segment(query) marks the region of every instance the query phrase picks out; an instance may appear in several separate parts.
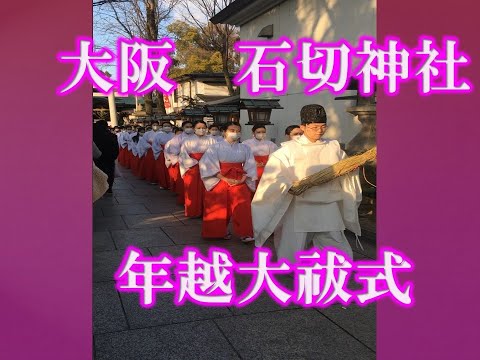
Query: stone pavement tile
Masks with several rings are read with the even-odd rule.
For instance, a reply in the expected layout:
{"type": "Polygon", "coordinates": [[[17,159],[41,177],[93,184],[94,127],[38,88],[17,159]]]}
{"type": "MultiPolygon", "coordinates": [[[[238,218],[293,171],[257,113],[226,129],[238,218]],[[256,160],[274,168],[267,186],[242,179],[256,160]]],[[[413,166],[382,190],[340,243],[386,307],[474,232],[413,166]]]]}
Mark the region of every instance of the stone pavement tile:
{"type": "Polygon", "coordinates": [[[116,190],[131,190],[132,188],[132,186],[127,182],[126,181],[122,182],[117,182],[117,180],[115,180],[113,187],[113,191],[116,192],[116,190]]]}
{"type": "Polygon", "coordinates": [[[122,307],[119,296],[115,288],[115,282],[98,283],[93,283],[93,328],[94,334],[127,330],[128,326],[126,320],[122,307]]]}
{"type": "MultiPolygon", "coordinates": [[[[299,306],[292,304],[285,306],[279,304],[264,290],[253,302],[243,307],[232,306],[230,309],[235,315],[239,315],[256,313],[269,312],[285,309],[299,308],[299,306]]],[[[245,291],[250,285],[254,279],[250,274],[237,274],[235,277],[235,289],[237,298],[246,296],[245,291]]],[[[283,289],[288,290],[292,292],[294,286],[292,277],[285,275],[275,275],[275,279],[283,289]]]]}
{"type": "Polygon", "coordinates": [[[234,350],[229,344],[216,325],[211,321],[203,321],[185,324],[181,324],[108,334],[102,334],[95,336],[96,360],[118,359],[125,360],[149,360],[153,359],[170,360],[224,360],[239,359],[234,350]]]}
{"type": "Polygon", "coordinates": [[[97,206],[94,206],[93,209],[93,216],[94,218],[103,217],[104,215],[104,213],[103,213],[101,208],[97,206]]]}
{"type": "Polygon", "coordinates": [[[187,246],[192,247],[198,249],[203,256],[207,258],[210,249],[214,247],[217,248],[227,250],[233,257],[235,261],[240,262],[244,262],[247,260],[243,260],[251,257],[249,253],[249,249],[244,245],[245,249],[243,249],[239,246],[238,248],[230,246],[224,246],[224,241],[208,241],[208,243],[184,244],[172,246],[152,247],[148,248],[150,252],[153,256],[157,256],[165,252],[175,258],[183,256],[184,250],[187,246]]]}
{"type": "Polygon", "coordinates": [[[93,230],[96,232],[100,231],[104,231],[120,229],[127,229],[127,227],[121,216],[108,216],[110,217],[103,216],[105,217],[101,217],[95,218],[93,220],[93,230]]]}
{"type": "Polygon", "coordinates": [[[150,184],[144,180],[141,180],[138,179],[134,180],[130,180],[129,183],[132,187],[132,189],[153,189],[157,187],[157,185],[152,185],[150,184]]]}
{"type": "MultiPolygon", "coordinates": [[[[93,258],[93,282],[113,281],[115,272],[117,271],[125,254],[125,250],[116,250],[114,251],[108,251],[98,252],[94,253],[93,258]]],[[[141,249],[145,256],[150,256],[148,249],[141,249]]]]}
{"type": "Polygon", "coordinates": [[[150,200],[146,202],[145,203],[146,208],[152,213],[161,214],[171,214],[177,211],[178,211],[179,207],[175,204],[175,200],[174,199],[170,200],[172,201],[163,199],[159,201],[150,200]]]}
{"type": "Polygon", "coordinates": [[[256,359],[299,359],[352,360],[375,359],[375,353],[366,347],[316,311],[309,309],[295,309],[267,313],[237,316],[231,318],[214,320],[242,358],[251,360],[256,359]]]}
{"type": "Polygon", "coordinates": [[[352,303],[344,309],[340,304],[334,304],[331,306],[323,309],[319,308],[318,311],[322,313],[339,326],[347,331],[373,350],[376,348],[376,304],[372,303],[364,307],[352,303]]]}
{"type": "Polygon", "coordinates": [[[129,215],[148,214],[150,213],[148,209],[142,204],[129,204],[127,205],[119,205],[107,207],[102,209],[105,216],[125,215],[129,215]]]}
{"type": "Polygon", "coordinates": [[[114,190],[114,195],[115,197],[122,196],[120,197],[127,196],[135,195],[131,189],[118,189],[114,190]]]}
{"type": "Polygon", "coordinates": [[[149,214],[147,215],[127,215],[123,216],[128,228],[134,228],[157,227],[180,226],[184,226],[181,222],[172,215],[168,214],[149,214]]]}
{"type": "Polygon", "coordinates": [[[136,188],[132,190],[135,195],[140,196],[158,196],[158,195],[162,196],[161,190],[160,189],[156,187],[151,187],[153,188],[136,188]]]}
{"type": "Polygon", "coordinates": [[[166,227],[162,228],[169,237],[176,245],[195,244],[211,244],[215,246],[222,243],[221,241],[214,241],[204,240],[201,236],[201,227],[197,225],[198,226],[191,226],[183,225],[185,226],[166,227]]]}
{"type": "Polygon", "coordinates": [[[147,309],[141,307],[139,301],[139,293],[128,293],[120,292],[120,293],[129,324],[132,329],[179,323],[227,317],[231,317],[232,314],[227,307],[210,307],[200,306],[192,303],[187,300],[182,306],[175,306],[173,298],[175,293],[171,292],[156,292],[155,298],[156,302],[153,308],[147,309]]]}
{"type": "Polygon", "coordinates": [[[146,228],[148,229],[128,230],[122,230],[112,231],[112,235],[114,243],[118,249],[125,249],[129,246],[142,247],[167,246],[174,244],[164,232],[159,228],[146,228]]]}
{"type": "Polygon", "coordinates": [[[174,215],[174,216],[185,224],[188,225],[201,225],[202,223],[202,218],[190,218],[186,216],[185,215],[184,209],[176,210],[171,213],[174,215]]]}
{"type": "Polygon", "coordinates": [[[124,205],[125,204],[144,204],[150,202],[151,202],[151,197],[147,196],[141,196],[133,195],[131,196],[115,196],[116,200],[117,200],[118,204],[124,205]]]}
{"type": "Polygon", "coordinates": [[[117,202],[115,197],[110,194],[105,194],[102,198],[98,200],[94,203],[94,207],[102,208],[103,207],[115,205],[118,205],[118,202],[117,202]]]}
{"type": "Polygon", "coordinates": [[[96,251],[101,251],[116,250],[115,245],[110,234],[111,233],[107,231],[103,231],[101,232],[94,232],[93,235],[93,250],[96,251]]]}

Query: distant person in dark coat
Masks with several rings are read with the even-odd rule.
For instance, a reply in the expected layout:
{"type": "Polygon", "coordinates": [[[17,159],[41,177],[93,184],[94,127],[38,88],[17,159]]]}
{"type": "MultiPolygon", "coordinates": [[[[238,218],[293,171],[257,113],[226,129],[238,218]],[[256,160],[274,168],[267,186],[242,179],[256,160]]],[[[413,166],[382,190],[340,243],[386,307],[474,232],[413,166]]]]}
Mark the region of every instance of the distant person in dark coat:
{"type": "Polygon", "coordinates": [[[113,193],[112,189],[115,176],[115,161],[119,154],[119,147],[117,137],[116,135],[111,133],[109,129],[106,121],[102,120],[96,122],[93,127],[93,140],[96,145],[102,154],[99,158],[94,160],[97,167],[99,168],[108,175],[108,182],[109,186],[108,193],[113,193]]]}

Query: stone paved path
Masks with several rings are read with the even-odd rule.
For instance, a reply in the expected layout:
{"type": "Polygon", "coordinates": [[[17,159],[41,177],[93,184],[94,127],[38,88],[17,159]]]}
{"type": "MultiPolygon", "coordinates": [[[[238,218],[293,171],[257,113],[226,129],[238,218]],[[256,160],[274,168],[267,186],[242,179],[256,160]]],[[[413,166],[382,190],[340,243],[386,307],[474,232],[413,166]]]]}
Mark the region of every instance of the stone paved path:
{"type": "MultiPolygon", "coordinates": [[[[338,305],[323,309],[304,309],[294,306],[283,308],[264,294],[245,308],[201,307],[187,302],[184,306],[176,307],[170,294],[157,295],[156,307],[147,310],[140,307],[137,293],[118,293],[114,286],[113,275],[120,264],[125,248],[130,245],[143,249],[145,255],[157,255],[165,251],[174,257],[181,256],[184,246],[195,246],[205,254],[212,245],[229,249],[236,261],[249,262],[253,260],[253,244],[243,244],[235,237],[229,241],[205,241],[200,236],[201,219],[190,220],[184,217],[182,207],[176,205],[174,196],[169,192],[135,178],[128,170],[119,168],[123,177],[116,179],[114,195],[107,195],[94,204],[94,262],[93,281],[94,305],[94,355],[96,360],[111,359],[292,359],[375,359],[376,335],[375,327],[376,315],[374,304],[365,307],[351,306],[345,309],[338,305]]],[[[364,251],[359,251],[351,240],[356,259],[375,257],[375,245],[363,241],[364,251]]],[[[248,287],[250,276],[235,276],[237,295],[248,287]]],[[[280,280],[288,288],[293,288],[292,277],[286,276],[280,280]]]]}

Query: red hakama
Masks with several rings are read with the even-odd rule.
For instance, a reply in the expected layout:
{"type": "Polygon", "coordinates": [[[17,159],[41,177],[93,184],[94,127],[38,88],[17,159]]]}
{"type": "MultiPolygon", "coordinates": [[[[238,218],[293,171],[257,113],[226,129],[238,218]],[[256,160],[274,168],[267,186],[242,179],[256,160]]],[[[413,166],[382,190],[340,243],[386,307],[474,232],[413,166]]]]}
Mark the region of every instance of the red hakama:
{"type": "Polygon", "coordinates": [[[124,148],[120,146],[119,148],[119,152],[118,161],[120,165],[125,166],[125,154],[126,148],[124,148]]]}
{"type": "Polygon", "coordinates": [[[164,149],[164,145],[161,145],[163,151],[161,152],[160,153],[158,158],[156,161],[156,176],[158,180],[159,186],[163,188],[164,189],[168,189],[170,185],[169,182],[169,177],[167,168],[165,162],[164,149]]]}
{"type": "MultiPolygon", "coordinates": [[[[185,173],[183,179],[184,184],[185,202],[185,216],[190,217],[198,217],[202,215],[203,211],[203,202],[205,190],[205,187],[200,175],[199,165],[197,164],[188,169],[185,173]]],[[[199,162],[204,153],[190,153],[189,156],[199,162]]]]}
{"type": "Polygon", "coordinates": [[[145,179],[149,182],[151,183],[155,183],[157,181],[155,169],[155,159],[153,153],[153,149],[149,148],[146,153],[144,157],[145,157],[143,170],[144,170],[143,174],[142,174],[145,179]]]}
{"type": "Polygon", "coordinates": [[[181,164],[177,163],[173,166],[175,166],[175,178],[177,179],[175,183],[175,191],[177,194],[177,204],[180,205],[184,205],[185,203],[185,185],[184,185],[182,177],[180,175],[180,165],[181,164]]]}
{"type": "MultiPolygon", "coordinates": [[[[264,166],[267,162],[269,158],[269,155],[260,156],[258,155],[256,156],[254,156],[256,162],[260,162],[264,164],[264,166]]],[[[256,181],[256,188],[257,188],[262,175],[263,175],[264,169],[264,167],[258,167],[257,165],[257,174],[258,178],[256,181]]]]}
{"type": "MultiPolygon", "coordinates": [[[[221,180],[212,190],[205,192],[204,203],[204,211],[202,227],[202,237],[207,238],[223,238],[228,232],[228,225],[231,218],[233,223],[233,230],[239,237],[253,237],[253,231],[251,211],[251,204],[252,192],[245,183],[234,186],[229,186],[226,182],[221,180]]],[[[241,163],[220,163],[220,172],[223,176],[233,179],[240,180],[244,173],[243,167],[241,163]]]]}

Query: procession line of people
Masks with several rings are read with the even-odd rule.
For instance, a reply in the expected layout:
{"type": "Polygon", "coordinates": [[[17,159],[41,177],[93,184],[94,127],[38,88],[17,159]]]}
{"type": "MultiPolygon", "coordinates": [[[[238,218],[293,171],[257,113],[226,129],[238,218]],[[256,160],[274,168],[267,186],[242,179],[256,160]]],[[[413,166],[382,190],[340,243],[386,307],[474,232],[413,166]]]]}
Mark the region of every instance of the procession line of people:
{"type": "Polygon", "coordinates": [[[303,107],[300,114],[301,124],[289,126],[285,131],[287,139],[280,147],[266,139],[267,129],[262,125],[255,125],[252,129],[252,137],[241,142],[241,125],[237,123],[226,124],[222,129],[215,124],[209,126],[203,121],[184,121],[181,128],[174,128],[170,122],[152,122],[150,127],[139,125],[114,128],[118,136],[119,154],[118,161],[123,167],[131,169],[134,175],[173,193],[177,196],[177,203],[184,206],[185,217],[202,218],[201,236],[205,238],[231,239],[232,235],[228,229],[231,221],[233,232],[244,242],[255,242],[256,246],[262,246],[269,237],[273,235],[277,256],[295,262],[295,253],[313,246],[320,248],[332,246],[342,250],[351,257],[352,251],[344,233],[345,228],[361,236],[357,210],[361,200],[361,188],[357,171],[320,186],[308,190],[300,196],[293,197],[288,191],[294,182],[328,167],[346,157],[337,140],[323,139],[327,126],[327,117],[322,105],[312,104],[303,107]]]}

